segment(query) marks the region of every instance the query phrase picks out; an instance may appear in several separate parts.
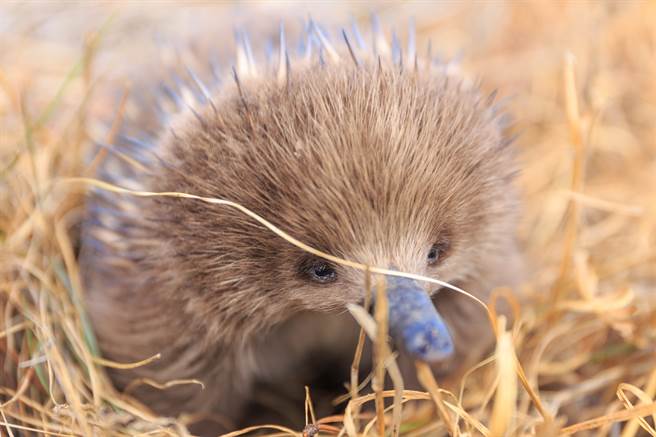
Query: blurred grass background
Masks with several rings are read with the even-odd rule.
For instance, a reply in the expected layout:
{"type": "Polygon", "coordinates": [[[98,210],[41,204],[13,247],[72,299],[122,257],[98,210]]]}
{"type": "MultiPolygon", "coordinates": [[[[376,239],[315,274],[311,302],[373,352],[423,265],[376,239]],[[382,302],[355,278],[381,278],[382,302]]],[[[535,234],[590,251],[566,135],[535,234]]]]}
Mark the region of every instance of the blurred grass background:
{"type": "MultiPolygon", "coordinates": [[[[346,25],[352,17],[366,26],[370,12],[377,11],[388,34],[395,29],[403,40],[410,17],[415,19],[420,50],[432,41],[433,51],[447,57],[462,56],[464,70],[508,98],[509,109],[514,115],[523,172],[519,181],[526,201],[521,233],[533,269],[528,285],[521,291],[520,316],[511,328],[513,348],[552,422],[547,421],[523,389],[505,401],[496,396],[505,383],[493,362],[475,371],[463,382],[463,391],[444,398],[462,411],[457,422],[460,433],[489,434],[494,415],[509,414],[508,435],[565,435],[578,430],[581,435],[654,435],[656,369],[656,3],[645,1],[498,1],[490,2],[317,3],[271,2],[10,2],[0,5],[0,434],[107,435],[185,435],[185,418],[159,418],[126,396],[115,392],[107,381],[82,309],[83,296],[74,255],[77,226],[82,215],[83,189],[55,184],[55,180],[88,174],[89,143],[106,137],[101,122],[116,117],[115,97],[128,90],[131,79],[157,64],[163,46],[197,41],[212,46],[228,64],[234,26],[246,27],[255,43],[275,34],[281,18],[291,28],[300,27],[308,15],[328,25],[346,25]]],[[[405,408],[403,435],[442,435],[446,430],[428,401],[412,401],[405,408]]],[[[341,430],[340,416],[322,423],[327,434],[341,430]]]]}

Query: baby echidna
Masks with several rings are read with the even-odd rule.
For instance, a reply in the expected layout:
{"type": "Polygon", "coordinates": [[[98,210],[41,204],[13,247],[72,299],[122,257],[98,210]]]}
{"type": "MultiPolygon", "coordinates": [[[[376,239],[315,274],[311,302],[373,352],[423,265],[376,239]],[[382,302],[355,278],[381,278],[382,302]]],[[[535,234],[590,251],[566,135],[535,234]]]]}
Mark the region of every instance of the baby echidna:
{"type": "MultiPolygon", "coordinates": [[[[373,44],[366,44],[357,29],[341,35],[342,42],[334,44],[318,25],[309,23],[306,42],[298,54],[287,51],[282,29],[277,56],[263,66],[256,64],[246,36],[238,33],[236,67],[206,80],[189,68],[175,75],[151,103],[142,103],[103,165],[99,177],[130,189],[161,192],[180,192],[231,200],[257,213],[302,242],[333,255],[363,263],[434,277],[460,286],[482,298],[495,286],[514,284],[520,262],[514,239],[517,196],[513,186],[513,153],[504,134],[503,118],[490,97],[452,72],[450,66],[417,54],[411,32],[406,51],[394,40],[391,48],[380,31],[373,31],[373,44]]],[[[104,355],[118,362],[134,362],[159,353],[162,358],[143,367],[111,373],[117,388],[127,389],[160,414],[192,413],[220,423],[219,430],[253,419],[245,410],[257,381],[302,392],[309,356],[330,359],[348,369],[358,329],[345,310],[348,304],[364,301],[363,272],[339,266],[300,250],[234,209],[190,200],[167,197],[142,198],[99,191],[90,197],[81,258],[87,292],[87,305],[104,355]],[[161,391],[144,382],[144,378],[158,382],[193,379],[204,381],[205,389],[183,384],[161,391]]],[[[389,277],[387,283],[390,306],[390,332],[403,355],[435,363],[436,370],[450,371],[471,361],[491,339],[484,313],[464,297],[415,281],[389,277]]]]}

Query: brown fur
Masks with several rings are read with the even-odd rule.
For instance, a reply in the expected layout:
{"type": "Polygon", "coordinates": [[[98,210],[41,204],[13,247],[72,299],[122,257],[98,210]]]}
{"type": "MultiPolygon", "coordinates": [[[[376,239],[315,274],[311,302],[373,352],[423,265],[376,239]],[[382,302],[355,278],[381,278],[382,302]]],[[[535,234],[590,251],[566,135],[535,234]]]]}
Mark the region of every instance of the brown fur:
{"type": "MultiPolygon", "coordinates": [[[[214,100],[219,112],[206,105],[200,113],[201,121],[188,112],[177,117],[156,142],[160,163],[136,178],[143,190],[178,191],[232,200],[252,210],[305,243],[329,253],[360,262],[422,274],[458,284],[483,298],[495,286],[514,283],[519,262],[513,235],[518,200],[511,182],[516,168],[497,113],[480,93],[443,74],[422,74],[373,63],[358,67],[344,64],[308,67],[292,73],[286,86],[265,80],[243,81],[241,89],[228,84],[214,100]],[[449,251],[439,265],[429,268],[424,260],[433,242],[449,241],[449,251]]],[[[347,366],[352,353],[356,328],[345,313],[345,304],[363,301],[363,272],[338,267],[338,281],[326,285],[311,283],[299,273],[299,264],[309,256],[233,209],[190,200],[167,198],[145,199],[99,193],[92,202],[109,210],[92,210],[86,232],[83,259],[90,312],[105,355],[117,361],[136,361],[161,352],[162,359],[146,367],[112,373],[119,388],[138,376],[162,381],[193,377],[205,382],[205,391],[195,386],[171,388],[163,392],[141,388],[136,394],[157,411],[167,414],[205,411],[239,421],[255,380],[287,380],[311,349],[330,352],[347,366]]],[[[489,327],[483,311],[448,291],[442,291],[436,302],[454,333],[460,363],[489,341],[489,327]]]]}

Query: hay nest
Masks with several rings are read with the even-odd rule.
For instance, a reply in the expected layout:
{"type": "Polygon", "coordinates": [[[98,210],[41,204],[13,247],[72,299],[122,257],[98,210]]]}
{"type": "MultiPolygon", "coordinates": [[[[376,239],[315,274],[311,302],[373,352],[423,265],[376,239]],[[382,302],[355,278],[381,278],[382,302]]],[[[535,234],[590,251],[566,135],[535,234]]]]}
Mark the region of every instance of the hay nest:
{"type": "MultiPolygon", "coordinates": [[[[509,300],[517,319],[506,327],[489,304],[498,339],[496,352],[465,375],[459,391],[445,392],[429,375],[421,374],[427,392],[403,392],[403,416],[394,418],[391,410],[373,415],[358,412],[361,405],[395,395],[393,390],[351,398],[342,416],[310,419],[307,429],[293,431],[278,426],[256,431],[279,435],[355,435],[399,428],[401,435],[601,435],[656,434],[656,248],[656,4],[647,2],[615,3],[498,3],[484,5],[386,5],[381,18],[392,24],[400,16],[415,15],[420,39],[444,42],[444,49],[464,48],[466,69],[483,75],[486,85],[513,96],[508,106],[515,115],[524,172],[519,180],[527,202],[521,231],[533,271],[518,300],[499,290],[497,298],[509,300]]],[[[205,17],[249,10],[251,19],[263,6],[234,7],[230,5],[184,7],[168,4],[147,13],[134,4],[53,7],[7,4],[0,15],[0,285],[0,435],[186,435],[186,418],[162,418],[113,388],[104,374],[105,366],[118,366],[101,358],[83,308],[84,295],[76,262],[76,241],[86,186],[66,182],[70,178],[91,175],[94,162],[87,159],[96,119],[118,117],[121,108],[108,107],[104,89],[117,89],[115,79],[148,49],[156,23],[181,11],[190,16],[205,17]]],[[[349,9],[360,18],[361,9],[349,9]]]]}

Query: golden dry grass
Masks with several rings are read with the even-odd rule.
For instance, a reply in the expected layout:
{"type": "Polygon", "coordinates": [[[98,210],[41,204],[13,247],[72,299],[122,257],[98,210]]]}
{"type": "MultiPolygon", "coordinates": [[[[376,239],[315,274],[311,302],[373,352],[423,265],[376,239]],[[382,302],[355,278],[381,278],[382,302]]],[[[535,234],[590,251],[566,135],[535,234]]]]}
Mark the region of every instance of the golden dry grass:
{"type": "MultiPolygon", "coordinates": [[[[461,46],[465,52],[465,69],[485,77],[485,86],[513,96],[508,107],[515,114],[523,172],[520,182],[526,202],[521,232],[533,270],[525,287],[513,296],[499,289],[488,304],[498,341],[495,353],[465,375],[458,391],[445,392],[420,364],[417,371],[427,391],[381,391],[382,366],[376,367],[375,393],[359,396],[354,389],[343,415],[314,419],[309,396],[307,421],[323,435],[375,435],[384,431],[408,436],[452,434],[461,435],[620,435],[656,434],[656,160],[656,4],[645,2],[565,2],[493,3],[450,6],[386,4],[381,12],[384,23],[393,23],[401,16],[416,15],[419,38],[451,52],[461,46]],[[497,300],[509,300],[516,316],[512,325],[494,311],[497,300]],[[379,405],[378,414],[360,413],[364,403],[379,405]],[[395,407],[382,412],[383,398],[396,398],[395,407]]],[[[142,10],[134,4],[52,7],[8,5],[0,19],[0,370],[0,434],[93,435],[185,435],[185,418],[163,419],[111,387],[102,368],[119,364],[101,360],[82,307],[83,295],[74,250],[85,184],[70,180],[93,174],[85,155],[99,118],[113,119],[123,109],[108,107],[107,88],[123,89],[115,82],[140,54],[153,50],[147,36],[162,19],[181,10],[198,15],[200,10],[161,3],[155,12],[142,10]]],[[[377,312],[375,321],[351,308],[375,342],[376,360],[395,375],[385,338],[384,311],[377,312]]],[[[272,427],[269,434],[300,435],[303,431],[272,427]]],[[[224,4],[205,8],[220,16],[230,8],[224,4]]],[[[364,7],[343,6],[359,17],[364,7]]],[[[372,292],[377,292],[377,276],[371,275],[372,292]]],[[[245,7],[257,13],[261,4],[245,7]]]]}

